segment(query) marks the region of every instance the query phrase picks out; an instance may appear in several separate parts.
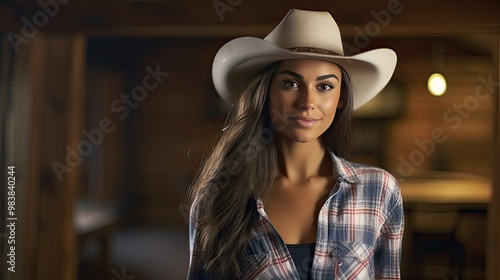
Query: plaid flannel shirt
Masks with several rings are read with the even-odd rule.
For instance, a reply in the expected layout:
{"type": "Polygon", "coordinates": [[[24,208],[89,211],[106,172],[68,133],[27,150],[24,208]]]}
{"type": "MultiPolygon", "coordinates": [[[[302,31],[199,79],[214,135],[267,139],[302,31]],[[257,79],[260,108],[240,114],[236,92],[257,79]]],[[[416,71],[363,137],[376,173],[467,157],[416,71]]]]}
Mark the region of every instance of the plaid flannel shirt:
{"type": "MultiPolygon", "coordinates": [[[[330,153],[334,164],[336,183],[319,213],[316,246],[313,259],[300,264],[294,264],[287,247],[267,217],[262,199],[256,196],[256,220],[250,241],[243,253],[240,264],[244,279],[300,279],[304,272],[312,269],[312,279],[400,279],[400,271],[401,249],[404,225],[404,214],[401,195],[398,182],[386,171],[377,168],[351,163],[330,153]]],[[[203,269],[204,263],[200,256],[196,242],[196,227],[194,223],[198,214],[198,208],[195,202],[191,210],[190,233],[190,264],[187,279],[212,279],[203,269]]]]}

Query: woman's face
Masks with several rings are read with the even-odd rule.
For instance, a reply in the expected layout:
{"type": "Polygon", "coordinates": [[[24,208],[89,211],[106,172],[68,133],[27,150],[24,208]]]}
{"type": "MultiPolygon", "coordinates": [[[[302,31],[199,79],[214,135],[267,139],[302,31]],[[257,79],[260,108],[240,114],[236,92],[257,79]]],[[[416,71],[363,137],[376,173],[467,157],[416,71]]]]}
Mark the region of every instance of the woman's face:
{"type": "Polygon", "coordinates": [[[340,67],[335,64],[321,60],[309,59],[283,60],[271,82],[269,95],[271,121],[277,130],[282,133],[282,136],[286,137],[293,141],[305,143],[318,139],[330,126],[334,119],[337,108],[343,107],[340,101],[341,83],[341,72],[340,67]]]}

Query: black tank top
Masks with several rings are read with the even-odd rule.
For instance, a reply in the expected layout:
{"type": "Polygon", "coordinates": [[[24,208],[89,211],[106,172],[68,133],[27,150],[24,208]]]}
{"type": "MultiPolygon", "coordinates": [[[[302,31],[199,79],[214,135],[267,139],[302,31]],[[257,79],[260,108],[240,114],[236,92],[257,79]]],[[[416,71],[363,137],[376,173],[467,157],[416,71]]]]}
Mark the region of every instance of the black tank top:
{"type": "Polygon", "coordinates": [[[291,255],[293,261],[299,274],[300,279],[304,280],[311,279],[311,273],[316,243],[307,243],[305,244],[288,244],[286,245],[291,255]]]}

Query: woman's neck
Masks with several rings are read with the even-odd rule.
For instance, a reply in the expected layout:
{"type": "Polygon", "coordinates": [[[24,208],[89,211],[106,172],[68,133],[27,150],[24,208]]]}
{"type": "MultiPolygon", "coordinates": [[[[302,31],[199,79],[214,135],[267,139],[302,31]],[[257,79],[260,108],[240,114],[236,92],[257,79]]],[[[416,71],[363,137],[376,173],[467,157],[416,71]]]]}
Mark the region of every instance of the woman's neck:
{"type": "Polygon", "coordinates": [[[306,143],[301,143],[293,141],[286,137],[280,137],[281,135],[275,139],[275,143],[277,152],[279,169],[279,175],[287,178],[289,182],[299,184],[305,182],[312,177],[321,176],[331,176],[331,161],[330,161],[325,148],[319,139],[306,143]]]}

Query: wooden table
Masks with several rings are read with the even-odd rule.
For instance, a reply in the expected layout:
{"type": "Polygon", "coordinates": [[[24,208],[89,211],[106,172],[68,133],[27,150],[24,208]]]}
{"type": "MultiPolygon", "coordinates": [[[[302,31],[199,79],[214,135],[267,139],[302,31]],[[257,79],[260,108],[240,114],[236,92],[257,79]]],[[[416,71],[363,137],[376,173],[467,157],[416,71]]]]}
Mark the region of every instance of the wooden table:
{"type": "Polygon", "coordinates": [[[110,236],[117,227],[118,225],[118,219],[115,207],[108,205],[103,205],[88,203],[78,203],[74,210],[74,228],[79,240],[80,245],[86,240],[93,238],[100,240],[101,257],[100,262],[102,268],[106,268],[110,266],[110,262],[109,249],[108,250],[110,236]]]}
{"type": "MultiPolygon", "coordinates": [[[[460,240],[460,233],[465,221],[476,220],[485,220],[491,195],[492,183],[484,178],[469,176],[458,176],[447,174],[441,174],[437,176],[430,176],[400,180],[401,190],[405,212],[405,236],[403,240],[403,253],[402,266],[406,278],[419,278],[427,265],[431,266],[436,264],[431,262],[427,264],[421,260],[427,260],[434,254],[440,254],[440,256],[460,256],[465,259],[465,252],[459,253],[452,251],[458,248],[470,248],[469,240],[460,240]],[[450,244],[450,250],[444,252],[423,241],[432,240],[432,236],[436,237],[441,244],[450,244]],[[443,236],[448,238],[443,240],[443,236]]],[[[475,238],[474,246],[481,245],[481,238],[475,238]]],[[[485,228],[477,228],[478,235],[485,231],[485,228]]]]}

